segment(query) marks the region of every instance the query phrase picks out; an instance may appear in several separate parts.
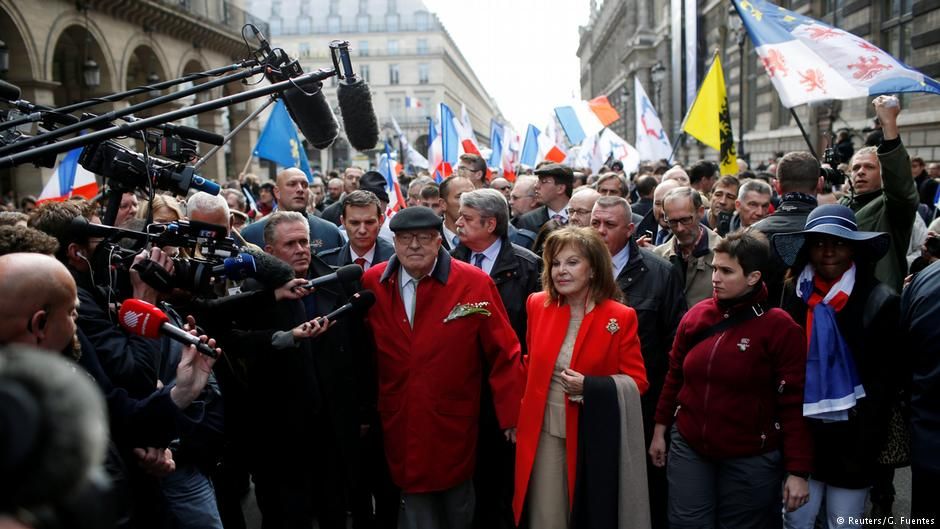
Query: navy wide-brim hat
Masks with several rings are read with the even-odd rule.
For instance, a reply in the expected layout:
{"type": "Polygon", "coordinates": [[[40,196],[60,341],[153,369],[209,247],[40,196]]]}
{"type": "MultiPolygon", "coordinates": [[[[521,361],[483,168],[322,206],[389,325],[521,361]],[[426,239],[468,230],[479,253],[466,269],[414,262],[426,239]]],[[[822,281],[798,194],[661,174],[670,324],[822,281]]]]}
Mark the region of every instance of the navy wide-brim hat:
{"type": "Polygon", "coordinates": [[[874,261],[879,259],[887,253],[890,243],[890,237],[887,233],[877,232],[858,231],[857,222],[854,212],[846,206],[835,204],[828,204],[816,208],[808,215],[804,230],[799,232],[780,234],[774,235],[772,239],[773,248],[787,266],[792,266],[795,262],[804,245],[807,234],[823,234],[851,241],[857,250],[861,250],[866,256],[874,261]]]}

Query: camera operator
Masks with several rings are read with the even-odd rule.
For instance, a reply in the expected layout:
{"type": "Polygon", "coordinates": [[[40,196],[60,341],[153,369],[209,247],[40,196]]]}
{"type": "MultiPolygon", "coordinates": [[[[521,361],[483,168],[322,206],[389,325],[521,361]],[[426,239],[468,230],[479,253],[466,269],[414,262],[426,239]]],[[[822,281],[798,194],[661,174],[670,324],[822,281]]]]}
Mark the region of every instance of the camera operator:
{"type": "MultiPolygon", "coordinates": [[[[111,304],[119,301],[110,273],[108,256],[96,251],[100,240],[83,236],[72,228],[72,220],[80,215],[97,224],[98,220],[85,201],[46,202],[32,214],[29,225],[55,237],[60,245],[55,257],[67,266],[77,285],[80,304],[77,324],[95,347],[105,371],[115,384],[126,389],[132,397],[141,398],[150,394],[157,386],[161,358],[160,341],[136,336],[125,331],[116,323],[111,304]]],[[[131,270],[129,274],[130,297],[154,304],[158,301],[158,291],[144,282],[137,271],[131,270]]],[[[143,251],[134,258],[134,265],[149,259],[172,275],[173,265],[169,257],[160,248],[153,248],[148,251],[143,251]]]]}

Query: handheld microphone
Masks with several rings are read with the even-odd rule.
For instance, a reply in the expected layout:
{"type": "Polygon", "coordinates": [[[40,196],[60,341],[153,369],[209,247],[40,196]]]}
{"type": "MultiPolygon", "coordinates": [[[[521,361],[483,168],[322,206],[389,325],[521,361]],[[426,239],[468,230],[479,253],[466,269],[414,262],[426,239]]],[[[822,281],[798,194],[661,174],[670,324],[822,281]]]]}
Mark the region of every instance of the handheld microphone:
{"type": "Polygon", "coordinates": [[[224,276],[227,279],[235,281],[246,279],[248,277],[254,277],[257,273],[258,269],[254,257],[250,254],[244,253],[240,253],[233,257],[225,258],[222,264],[214,266],[212,270],[213,276],[220,277],[224,276]]]}
{"type": "Polygon", "coordinates": [[[338,269],[333,273],[324,275],[313,279],[307,282],[303,287],[308,288],[312,288],[320,285],[337,281],[345,283],[350,283],[361,278],[363,271],[359,265],[349,264],[338,269]]]}
{"type": "Polygon", "coordinates": [[[370,290],[366,289],[354,294],[347,303],[336,309],[325,316],[317,317],[317,321],[321,323],[324,319],[328,319],[333,322],[339,317],[353,311],[362,312],[369,308],[375,303],[376,299],[374,293],[370,290]]]}
{"type": "Polygon", "coordinates": [[[169,317],[157,307],[147,302],[136,299],[128,299],[122,303],[118,315],[120,324],[124,329],[133,334],[149,338],[157,338],[162,334],[185,345],[194,345],[200,353],[213,358],[218,358],[215,350],[184,330],[169,323],[169,317]]]}

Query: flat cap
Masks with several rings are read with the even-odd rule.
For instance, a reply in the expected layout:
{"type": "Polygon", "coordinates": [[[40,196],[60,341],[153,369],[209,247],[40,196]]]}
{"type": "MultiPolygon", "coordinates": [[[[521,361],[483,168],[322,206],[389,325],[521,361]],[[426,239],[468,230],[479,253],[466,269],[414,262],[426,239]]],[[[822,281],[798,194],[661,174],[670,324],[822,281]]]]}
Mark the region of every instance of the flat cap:
{"type": "Polygon", "coordinates": [[[548,176],[553,177],[557,183],[565,183],[572,184],[574,179],[573,171],[570,167],[560,164],[556,164],[552,163],[544,166],[534,171],[534,174],[539,177],[548,176]]]}
{"type": "Polygon", "coordinates": [[[389,202],[389,197],[386,190],[387,183],[385,178],[381,173],[374,171],[367,171],[360,179],[359,183],[360,189],[372,192],[378,197],[380,201],[387,203],[389,202]]]}
{"type": "Polygon", "coordinates": [[[433,229],[440,230],[442,223],[442,218],[434,213],[432,209],[420,206],[406,208],[400,211],[393,216],[389,224],[389,228],[394,232],[414,230],[433,229]]]}

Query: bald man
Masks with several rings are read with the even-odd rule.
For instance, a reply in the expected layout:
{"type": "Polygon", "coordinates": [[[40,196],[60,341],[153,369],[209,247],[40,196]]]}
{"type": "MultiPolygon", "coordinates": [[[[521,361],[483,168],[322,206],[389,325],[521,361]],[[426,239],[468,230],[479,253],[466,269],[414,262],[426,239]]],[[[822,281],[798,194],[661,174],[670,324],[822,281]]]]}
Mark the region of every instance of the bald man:
{"type": "Polygon", "coordinates": [[[71,343],[76,329],[77,308],[79,304],[76,286],[68,269],[54,258],[46,255],[31,253],[15,253],[0,257],[0,292],[5,293],[0,299],[0,343],[17,343],[33,345],[51,351],[62,351],[71,343]]]}
{"type": "MultiPolygon", "coordinates": [[[[301,170],[294,168],[289,168],[277,173],[275,195],[278,201],[278,209],[282,211],[294,211],[305,215],[308,220],[311,251],[316,254],[334,248],[341,247],[344,242],[337,226],[316,216],[307,213],[307,195],[308,183],[306,175],[301,170]]],[[[245,240],[260,247],[264,248],[264,227],[268,219],[262,219],[245,227],[241,233],[245,240]]],[[[359,180],[357,176],[355,183],[357,189],[359,180]]]]}
{"type": "Polygon", "coordinates": [[[570,223],[575,226],[582,227],[587,227],[591,226],[591,213],[597,200],[601,196],[598,191],[590,187],[585,186],[576,190],[569,201],[568,208],[570,223]]]}
{"type": "Polygon", "coordinates": [[[682,167],[677,165],[671,168],[664,173],[662,178],[662,182],[673,180],[677,181],[681,187],[689,187],[691,181],[689,175],[682,167]]]}

